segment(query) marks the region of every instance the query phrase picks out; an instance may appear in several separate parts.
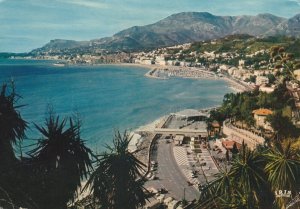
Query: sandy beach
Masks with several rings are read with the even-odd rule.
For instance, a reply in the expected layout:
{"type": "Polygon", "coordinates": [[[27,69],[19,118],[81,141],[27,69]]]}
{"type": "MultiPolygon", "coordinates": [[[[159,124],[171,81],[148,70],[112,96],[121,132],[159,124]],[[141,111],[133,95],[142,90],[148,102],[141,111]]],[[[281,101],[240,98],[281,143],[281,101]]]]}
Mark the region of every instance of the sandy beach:
{"type": "MultiPolygon", "coordinates": [[[[230,88],[237,92],[250,91],[254,89],[246,84],[241,84],[232,78],[223,76],[224,77],[221,77],[217,75],[213,72],[208,71],[203,68],[190,67],[182,66],[166,66],[153,64],[151,65],[144,64],[126,63],[112,63],[110,64],[92,64],[95,66],[99,65],[100,66],[110,65],[119,66],[123,66],[141,68],[147,70],[149,70],[145,74],[146,77],[153,79],[168,79],[171,77],[176,77],[192,79],[219,79],[224,80],[228,83],[230,88]]],[[[52,59],[56,61],[61,61],[61,59],[52,59]]]]}
{"type": "Polygon", "coordinates": [[[192,79],[218,79],[226,81],[229,85],[230,88],[237,92],[249,91],[254,90],[249,85],[240,83],[234,79],[229,77],[223,76],[219,76],[217,75],[213,72],[208,71],[202,68],[191,67],[177,66],[173,66],[151,65],[141,64],[127,63],[122,63],[118,64],[114,64],[112,65],[122,66],[126,66],[137,67],[146,69],[150,70],[145,74],[146,77],[154,79],[168,79],[171,77],[176,77],[192,79]]]}
{"type": "Polygon", "coordinates": [[[172,77],[175,77],[191,79],[211,79],[215,80],[218,79],[226,81],[229,85],[230,88],[235,92],[236,92],[250,91],[254,89],[250,86],[246,84],[242,84],[237,81],[233,78],[226,76],[219,76],[213,72],[208,71],[203,68],[190,67],[182,66],[172,66],[154,65],[156,64],[150,65],[143,64],[127,63],[115,63],[111,64],[98,64],[101,65],[107,65],[122,66],[142,68],[149,71],[147,71],[144,76],[152,79],[168,79],[172,77]]]}

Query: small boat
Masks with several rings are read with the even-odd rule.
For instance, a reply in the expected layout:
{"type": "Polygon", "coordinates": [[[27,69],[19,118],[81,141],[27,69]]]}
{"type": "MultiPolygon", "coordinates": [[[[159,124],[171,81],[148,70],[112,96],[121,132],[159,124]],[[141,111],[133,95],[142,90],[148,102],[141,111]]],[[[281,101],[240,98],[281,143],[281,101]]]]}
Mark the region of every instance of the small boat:
{"type": "Polygon", "coordinates": [[[53,64],[54,66],[63,67],[65,66],[65,63],[62,62],[58,62],[53,64]]]}

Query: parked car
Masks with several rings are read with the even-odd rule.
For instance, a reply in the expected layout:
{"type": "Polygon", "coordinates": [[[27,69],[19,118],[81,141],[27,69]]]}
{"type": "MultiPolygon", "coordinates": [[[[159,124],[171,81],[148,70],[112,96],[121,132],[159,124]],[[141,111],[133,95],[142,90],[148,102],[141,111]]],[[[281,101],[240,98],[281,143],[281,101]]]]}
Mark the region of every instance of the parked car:
{"type": "Polygon", "coordinates": [[[158,191],[162,194],[164,194],[168,193],[168,190],[166,188],[162,188],[158,191]]]}

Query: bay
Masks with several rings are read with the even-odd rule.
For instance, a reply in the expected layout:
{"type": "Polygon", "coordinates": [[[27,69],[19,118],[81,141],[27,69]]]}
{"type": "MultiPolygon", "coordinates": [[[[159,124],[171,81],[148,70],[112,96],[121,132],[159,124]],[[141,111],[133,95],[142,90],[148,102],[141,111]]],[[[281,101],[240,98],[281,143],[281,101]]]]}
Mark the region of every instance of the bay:
{"type": "Polygon", "coordinates": [[[29,122],[30,128],[27,132],[28,139],[36,139],[40,137],[34,127],[34,123],[41,125],[44,121],[48,107],[51,106],[57,114],[62,117],[69,117],[75,114],[80,116],[83,123],[82,128],[82,136],[94,150],[102,150],[103,145],[112,141],[112,138],[115,128],[122,131],[126,129],[133,130],[138,127],[146,124],[166,114],[189,108],[197,109],[210,107],[219,105],[223,99],[223,95],[232,91],[224,80],[203,80],[175,78],[166,80],[150,79],[143,76],[148,70],[140,67],[110,65],[94,66],[75,66],[57,67],[53,65],[53,61],[19,60],[0,60],[0,82],[8,82],[12,79],[14,80],[17,92],[23,97],[18,103],[27,105],[20,109],[21,114],[24,119],[29,122]]]}

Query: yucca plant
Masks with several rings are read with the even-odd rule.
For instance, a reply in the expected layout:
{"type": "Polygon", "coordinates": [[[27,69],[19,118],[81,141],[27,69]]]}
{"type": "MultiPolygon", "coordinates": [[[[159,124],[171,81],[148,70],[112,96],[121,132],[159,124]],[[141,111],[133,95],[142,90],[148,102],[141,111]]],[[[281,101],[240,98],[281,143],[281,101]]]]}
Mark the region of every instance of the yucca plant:
{"type": "Polygon", "coordinates": [[[16,162],[16,158],[14,154],[13,147],[17,142],[22,140],[25,136],[25,131],[27,127],[27,123],[21,116],[18,110],[23,105],[17,106],[16,103],[19,97],[15,92],[15,88],[13,82],[10,87],[10,92],[7,85],[7,84],[2,85],[2,89],[0,95],[0,170],[2,166],[2,168],[7,169],[7,167],[16,162]]]}
{"type": "MultiPolygon", "coordinates": [[[[288,141],[287,143],[277,143],[264,154],[267,160],[267,164],[265,166],[265,170],[273,192],[281,190],[285,190],[290,191],[294,194],[298,193],[300,183],[299,179],[300,171],[300,165],[299,150],[292,147],[292,141],[288,141]]],[[[287,203],[288,199],[281,198],[277,198],[278,205],[282,208],[287,203]]]]}
{"type": "Polygon", "coordinates": [[[22,142],[25,136],[25,131],[27,127],[27,123],[21,116],[19,109],[22,105],[17,105],[18,100],[20,96],[16,94],[14,84],[12,81],[11,85],[3,84],[1,89],[0,96],[0,188],[0,207],[7,208],[11,208],[16,207],[20,205],[26,205],[25,202],[29,202],[25,191],[26,185],[22,184],[24,181],[22,174],[22,168],[20,160],[16,156],[14,152],[14,146],[22,142]]]}
{"type": "Polygon", "coordinates": [[[71,200],[73,200],[78,189],[81,185],[81,181],[87,177],[92,168],[92,162],[91,158],[93,155],[92,151],[86,147],[84,141],[80,136],[80,123],[74,123],[74,119],[69,119],[69,126],[67,127],[67,119],[60,121],[59,116],[55,117],[53,113],[50,113],[48,118],[45,123],[45,127],[35,125],[38,130],[42,135],[42,137],[39,141],[37,147],[28,154],[32,157],[32,163],[36,172],[37,178],[37,182],[40,186],[40,190],[37,191],[43,191],[43,196],[38,200],[41,207],[46,209],[61,208],[67,208],[67,203],[71,200]]]}
{"type": "Polygon", "coordinates": [[[125,131],[123,134],[117,131],[114,136],[113,142],[113,146],[107,146],[107,151],[100,155],[99,156],[97,167],[89,179],[85,187],[85,190],[90,188],[95,200],[101,205],[101,208],[110,209],[134,209],[146,204],[146,196],[144,192],[142,172],[146,166],[133,155],[140,150],[132,152],[127,151],[131,139],[130,134],[125,131]]]}

